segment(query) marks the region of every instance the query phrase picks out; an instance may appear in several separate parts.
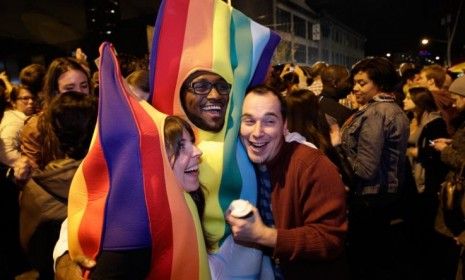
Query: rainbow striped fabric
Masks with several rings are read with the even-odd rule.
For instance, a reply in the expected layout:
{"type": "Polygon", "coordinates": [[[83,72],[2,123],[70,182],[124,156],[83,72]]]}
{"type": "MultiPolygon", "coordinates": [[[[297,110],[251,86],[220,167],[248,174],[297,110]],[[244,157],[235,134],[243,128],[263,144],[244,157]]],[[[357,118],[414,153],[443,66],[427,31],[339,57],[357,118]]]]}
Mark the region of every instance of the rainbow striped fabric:
{"type": "Polygon", "coordinates": [[[204,240],[195,204],[177,183],[166,156],[163,135],[163,126],[166,115],[157,111],[145,101],[141,101],[130,95],[126,85],[121,76],[115,54],[110,44],[104,42],[100,49],[100,92],[98,120],[89,152],[81,164],[72,182],[69,196],[68,217],[69,221],[68,228],[69,248],[72,259],[84,255],[95,259],[101,250],[127,250],[148,247],[152,247],[152,265],[148,279],[210,279],[204,240]]]}
{"type": "Polygon", "coordinates": [[[238,140],[242,102],[247,87],[264,81],[274,49],[281,39],[268,28],[258,24],[237,10],[218,0],[165,0],[161,4],[155,27],[150,61],[152,98],[153,106],[166,114],[185,115],[180,102],[180,90],[184,80],[196,70],[207,70],[219,74],[233,85],[225,124],[221,132],[215,133],[196,129],[198,143],[203,152],[200,176],[202,184],[208,189],[205,221],[204,225],[209,234],[218,241],[223,241],[229,234],[229,228],[224,221],[224,213],[232,200],[242,197],[252,202],[256,201],[256,185],[255,176],[246,154],[238,140]]]}
{"type": "Polygon", "coordinates": [[[216,252],[210,255],[212,277],[226,279],[238,277],[242,279],[255,279],[265,275],[262,266],[262,253],[257,250],[242,247],[238,248],[230,237],[230,229],[224,218],[224,214],[232,200],[242,198],[255,204],[257,196],[256,178],[253,168],[242,145],[238,140],[242,103],[246,89],[250,86],[264,82],[271,58],[280,39],[278,35],[267,28],[253,21],[242,13],[219,0],[164,0],[161,4],[155,27],[150,62],[151,101],[154,107],[167,114],[186,116],[181,104],[180,90],[186,78],[192,73],[198,70],[205,70],[217,73],[233,85],[229,102],[225,124],[220,132],[214,133],[196,128],[197,144],[203,153],[200,169],[200,181],[206,189],[206,205],[203,225],[210,238],[214,239],[216,252]],[[251,270],[243,269],[257,263],[251,270]],[[231,260],[227,258],[242,258],[241,260],[231,260]],[[229,252],[227,257],[222,252],[229,252]]]}

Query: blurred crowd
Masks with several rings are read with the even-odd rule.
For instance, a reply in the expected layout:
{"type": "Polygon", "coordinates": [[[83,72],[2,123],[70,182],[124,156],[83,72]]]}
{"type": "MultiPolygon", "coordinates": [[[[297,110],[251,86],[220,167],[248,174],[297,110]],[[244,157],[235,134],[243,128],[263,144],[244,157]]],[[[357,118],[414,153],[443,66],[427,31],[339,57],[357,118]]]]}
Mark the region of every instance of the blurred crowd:
{"type": "MultiPolygon", "coordinates": [[[[454,279],[461,272],[465,242],[465,190],[457,189],[448,208],[444,204],[446,181],[461,175],[465,164],[465,76],[451,72],[439,65],[420,66],[409,63],[394,65],[385,58],[364,58],[351,67],[318,62],[310,66],[289,63],[270,67],[265,84],[281,93],[287,106],[287,138],[297,133],[324,153],[337,168],[346,187],[349,210],[349,227],[345,245],[349,271],[352,279],[454,279]]],[[[66,209],[69,186],[75,171],[87,152],[96,122],[99,91],[98,82],[98,71],[93,72],[84,53],[79,50],[74,57],[58,57],[48,65],[30,64],[20,71],[18,84],[11,84],[5,71],[0,74],[0,194],[4,235],[0,242],[0,279],[54,279],[53,249],[58,239],[61,224],[68,214],[66,209]]],[[[119,55],[120,68],[130,91],[140,99],[147,100],[150,95],[148,61],[119,55]]]]}

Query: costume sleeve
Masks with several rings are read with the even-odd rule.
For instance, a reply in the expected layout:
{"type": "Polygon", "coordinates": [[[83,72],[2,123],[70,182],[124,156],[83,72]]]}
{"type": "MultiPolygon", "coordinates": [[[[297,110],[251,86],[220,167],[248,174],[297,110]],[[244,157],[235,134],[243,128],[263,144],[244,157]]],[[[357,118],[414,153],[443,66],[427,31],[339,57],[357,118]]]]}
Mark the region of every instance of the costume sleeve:
{"type": "Polygon", "coordinates": [[[379,168],[380,160],[384,143],[384,128],[385,124],[383,118],[380,114],[375,113],[364,119],[359,136],[359,140],[357,146],[357,153],[355,158],[351,159],[353,165],[354,173],[359,177],[365,180],[371,180],[375,175],[379,168]]]}
{"type": "Polygon", "coordinates": [[[6,125],[2,130],[0,134],[0,162],[4,163],[5,165],[12,166],[15,161],[20,157],[19,146],[19,132],[21,129],[22,125],[18,125],[14,123],[6,125]]]}
{"type": "Polygon", "coordinates": [[[277,228],[277,243],[274,252],[274,257],[279,259],[292,261],[296,259],[302,259],[319,260],[336,258],[342,252],[344,245],[344,239],[347,228],[346,205],[346,193],[341,179],[334,165],[325,156],[321,156],[310,166],[296,170],[298,186],[290,186],[293,187],[298,187],[300,192],[297,204],[302,209],[300,212],[302,216],[303,226],[287,229],[277,228]]]}

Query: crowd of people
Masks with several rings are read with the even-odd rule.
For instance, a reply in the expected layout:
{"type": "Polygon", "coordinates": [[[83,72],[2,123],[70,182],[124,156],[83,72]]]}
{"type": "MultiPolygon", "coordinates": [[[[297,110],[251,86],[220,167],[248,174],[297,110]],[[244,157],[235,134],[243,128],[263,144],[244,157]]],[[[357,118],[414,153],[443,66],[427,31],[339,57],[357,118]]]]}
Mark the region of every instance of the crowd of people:
{"type": "MultiPolygon", "coordinates": [[[[434,65],[421,68],[411,65],[407,72],[413,75],[406,79],[386,58],[365,58],[349,69],[340,65],[324,65],[315,81],[308,75],[304,86],[288,86],[288,81],[300,83],[300,78],[295,72],[296,65],[283,71],[278,65],[270,70],[283,72],[270,74],[265,84],[247,90],[242,107],[240,138],[257,174],[258,202],[252,210],[254,219],[242,219],[226,214],[235,241],[242,244],[253,244],[272,256],[274,276],[295,280],[306,273],[319,279],[452,279],[461,268],[460,256],[465,228],[464,222],[451,224],[452,215],[464,215],[463,203],[458,202],[458,211],[445,213],[440,194],[447,178],[460,175],[465,162],[464,139],[465,77],[454,78],[442,67],[434,65]],[[349,94],[357,101],[357,109],[342,105],[349,94]],[[310,89],[311,81],[323,83],[319,95],[310,89]],[[402,103],[397,99],[405,95],[402,103]]],[[[0,150],[3,210],[6,228],[2,251],[2,275],[9,278],[29,270],[37,272],[41,279],[54,279],[52,252],[58,239],[61,225],[67,216],[66,208],[70,183],[77,168],[87,152],[96,120],[98,87],[93,87],[86,62],[67,57],[55,59],[47,69],[34,63],[21,70],[20,84],[12,86],[4,74],[1,82],[3,113],[0,125],[0,150]]],[[[179,117],[167,118],[164,130],[166,150],[175,174],[185,191],[191,194],[197,205],[200,217],[204,216],[206,195],[199,186],[198,167],[202,153],[195,145],[195,136],[190,123],[205,130],[218,131],[222,129],[231,87],[220,75],[206,71],[197,71],[188,77],[180,97],[189,122],[179,117]],[[200,106],[211,106],[211,111],[201,110],[200,106]]],[[[116,267],[128,266],[128,259],[103,251],[96,263],[84,258],[79,265],[93,267],[93,279],[106,279],[116,267]]],[[[128,87],[138,99],[148,98],[148,72],[142,68],[127,76],[128,87]]],[[[124,272],[141,279],[147,275],[150,252],[129,250],[127,255],[138,259],[135,266],[124,272]]],[[[214,250],[208,232],[204,232],[207,250],[214,250]]]]}
{"type": "MultiPolygon", "coordinates": [[[[242,90],[242,99],[234,99],[239,81],[212,69],[194,68],[186,70],[175,95],[182,115],[162,117],[162,127],[150,123],[159,117],[153,106],[148,62],[128,61],[121,54],[117,71],[110,73],[103,66],[95,72],[80,49],[76,57],[57,57],[48,66],[32,64],[21,69],[18,84],[11,84],[6,73],[0,73],[0,194],[4,231],[0,251],[0,279],[61,279],[151,279],[168,275],[188,279],[190,264],[172,265],[172,256],[185,260],[194,251],[200,268],[197,274],[217,279],[463,279],[465,236],[465,76],[458,76],[439,65],[420,66],[409,63],[397,65],[382,57],[366,57],[350,67],[317,62],[311,66],[288,64],[269,67],[267,75],[259,83],[242,90]],[[217,150],[205,149],[204,136],[209,142],[234,124],[230,122],[232,105],[239,112],[238,131],[227,139],[239,139],[232,146],[223,145],[226,153],[247,158],[248,171],[225,160],[225,168],[253,174],[254,182],[245,182],[239,195],[229,188],[228,197],[240,199],[245,191],[253,196],[240,212],[217,198],[223,190],[203,178],[218,174],[201,174],[215,163],[217,150]],[[156,231],[161,232],[198,225],[199,232],[183,232],[184,240],[196,240],[195,244],[181,244],[186,256],[173,254],[174,240],[155,238],[148,202],[181,205],[176,215],[189,214],[185,227],[176,227],[177,220],[156,231]],[[91,173],[102,177],[86,178],[90,183],[103,186],[93,202],[103,201],[104,213],[126,218],[127,224],[116,218],[105,220],[98,232],[76,226],[76,205],[83,204],[79,173],[94,168],[91,173]],[[163,177],[142,182],[146,189],[140,191],[130,177],[142,173],[142,165],[125,166],[127,172],[108,183],[100,159],[109,157],[108,164],[131,164],[130,148],[141,143],[146,146],[147,160],[167,159],[163,177]],[[101,108],[113,108],[107,91],[117,91],[121,100],[134,107],[129,115],[118,106],[121,122],[112,124],[113,134],[105,135],[102,118],[111,116],[101,108]],[[164,185],[177,188],[176,201],[163,202],[164,197],[150,200],[143,193],[164,185]],[[86,254],[82,240],[98,245],[94,255],[86,254]],[[126,138],[136,143],[123,143],[124,134],[136,126],[143,135],[130,135],[126,138]],[[90,148],[99,143],[110,143],[113,150],[90,148]],[[107,78],[122,75],[110,90],[107,78]],[[159,151],[146,143],[164,143],[159,151]],[[191,221],[188,209],[192,204],[196,210],[191,221]],[[159,129],[160,138],[151,132],[147,128],[159,129]],[[177,183],[169,185],[169,171],[177,183]],[[116,193],[124,195],[122,200],[113,200],[116,193]],[[135,120],[135,124],[125,122],[124,117],[135,120]],[[129,193],[117,189],[118,182],[129,193]],[[131,200],[138,195],[143,201],[131,200]]],[[[84,218],[99,222],[100,213],[87,211],[84,218]]]]}

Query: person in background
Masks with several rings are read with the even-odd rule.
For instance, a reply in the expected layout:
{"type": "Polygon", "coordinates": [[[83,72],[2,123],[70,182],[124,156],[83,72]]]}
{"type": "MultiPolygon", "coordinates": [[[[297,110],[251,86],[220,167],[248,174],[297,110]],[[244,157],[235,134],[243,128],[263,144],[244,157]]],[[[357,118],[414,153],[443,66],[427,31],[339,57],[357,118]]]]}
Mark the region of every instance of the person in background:
{"type": "Polygon", "coordinates": [[[21,273],[29,268],[25,257],[22,252],[19,242],[19,205],[20,189],[10,177],[11,169],[16,161],[20,156],[20,152],[19,135],[24,125],[25,119],[35,112],[35,104],[36,96],[23,86],[17,86],[12,89],[9,96],[8,108],[5,112],[0,124],[0,201],[3,225],[2,230],[4,236],[0,244],[0,278],[5,279],[11,279],[16,275],[21,273]]]}
{"type": "Polygon", "coordinates": [[[149,72],[146,70],[136,70],[126,77],[126,80],[132,92],[141,99],[145,100],[147,101],[149,97],[150,92],[149,85],[149,72]]]}
{"type": "Polygon", "coordinates": [[[61,222],[67,217],[67,203],[69,187],[75,172],[87,152],[95,125],[97,110],[97,100],[92,96],[77,92],[65,92],[56,97],[46,108],[43,117],[57,137],[59,148],[65,154],[64,158],[53,160],[42,169],[35,170],[23,189],[21,197],[20,210],[20,236],[21,244],[27,254],[34,269],[38,271],[41,279],[54,279],[52,251],[58,237],[61,222]]]}
{"type": "Polygon", "coordinates": [[[351,72],[353,79],[353,92],[360,107],[345,123],[341,130],[341,147],[347,156],[355,176],[349,204],[349,230],[348,243],[349,263],[352,279],[398,279],[402,273],[399,263],[403,255],[400,251],[403,247],[402,241],[397,237],[397,224],[400,187],[403,182],[404,163],[409,133],[409,122],[404,112],[395,102],[393,91],[398,81],[398,75],[396,69],[388,59],[378,57],[364,59],[355,64],[351,72]]]}
{"type": "Polygon", "coordinates": [[[433,94],[436,104],[440,111],[443,117],[446,122],[448,131],[451,136],[454,132],[454,130],[451,121],[457,113],[457,109],[453,106],[455,102],[451,95],[448,91],[444,89],[444,85],[446,81],[447,77],[447,73],[445,69],[439,65],[431,65],[423,67],[418,77],[418,78],[415,82],[418,86],[425,87],[429,89],[433,94]]]}
{"type": "MultiPolygon", "coordinates": [[[[44,120],[41,113],[33,116],[27,120],[20,136],[21,144],[21,158],[15,162],[15,177],[18,182],[25,181],[29,178],[33,169],[40,168],[44,168],[46,164],[52,160],[61,158],[65,155],[58,148],[56,137],[44,120]]],[[[87,72],[78,61],[72,58],[64,57],[55,59],[50,65],[45,76],[43,89],[40,102],[42,108],[45,109],[55,96],[67,91],[73,91],[90,94],[90,80],[87,72]]]]}
{"type": "Polygon", "coordinates": [[[321,80],[323,87],[319,100],[321,111],[335,119],[339,127],[342,127],[343,123],[352,115],[353,111],[339,103],[340,100],[346,98],[352,89],[352,85],[350,79],[350,74],[346,67],[341,65],[331,65],[322,70],[321,75],[321,80]]]}
{"type": "Polygon", "coordinates": [[[282,78],[283,82],[285,86],[285,90],[280,93],[284,96],[286,96],[291,92],[299,89],[299,77],[296,73],[292,72],[288,72],[290,73],[286,73],[282,78]]]}
{"type": "MultiPolygon", "coordinates": [[[[352,172],[348,163],[341,154],[337,151],[337,147],[333,147],[331,137],[331,129],[326,116],[320,109],[321,102],[319,102],[324,92],[319,97],[314,94],[308,89],[301,89],[296,91],[292,91],[285,99],[287,108],[288,110],[286,118],[287,122],[287,129],[291,132],[296,132],[303,136],[308,141],[313,144],[319,149],[337,166],[342,177],[343,181],[346,186],[350,187],[352,183],[352,172]]],[[[339,129],[337,129],[337,133],[339,133],[339,129]]]]}
{"type": "MultiPolygon", "coordinates": [[[[446,179],[450,179],[454,176],[458,175],[465,164],[465,75],[453,81],[449,89],[449,91],[454,99],[456,107],[458,110],[457,116],[451,122],[454,126],[456,132],[451,139],[447,138],[438,138],[433,141],[432,146],[441,153],[441,159],[450,169],[446,179]]],[[[437,214],[435,227],[438,232],[456,244],[455,252],[450,253],[448,260],[449,267],[454,272],[448,277],[458,279],[464,279],[464,274],[465,256],[463,252],[465,245],[465,224],[463,223],[465,214],[465,197],[462,190],[457,199],[454,207],[449,212],[444,210],[444,201],[441,203],[437,214]]]]}
{"type": "Polygon", "coordinates": [[[321,74],[324,69],[328,66],[328,64],[322,61],[318,61],[313,64],[310,69],[309,74],[312,80],[312,82],[308,87],[308,89],[314,93],[314,94],[319,95],[323,89],[323,85],[321,79],[321,74]]]}
{"type": "Polygon", "coordinates": [[[25,120],[35,112],[35,107],[36,95],[33,95],[25,86],[17,86],[19,87],[14,87],[9,96],[10,104],[11,108],[4,112],[4,116],[0,124],[0,162],[12,168],[14,163],[20,156],[20,148],[19,137],[20,133],[23,128],[25,120]]]}
{"type": "Polygon", "coordinates": [[[288,143],[284,141],[284,133],[286,126],[286,104],[279,93],[267,86],[257,86],[247,92],[243,104],[241,122],[240,137],[249,158],[255,166],[258,182],[258,208],[252,207],[252,217],[244,219],[232,216],[230,212],[226,213],[226,219],[231,226],[235,241],[250,247],[259,247],[272,257],[274,261],[275,279],[346,279],[345,262],[343,256],[345,235],[347,228],[346,205],[346,192],[336,168],[322,152],[299,143],[288,143]]]}
{"type": "Polygon", "coordinates": [[[440,279],[445,277],[444,273],[447,269],[448,264],[444,263],[446,250],[443,248],[448,248],[447,242],[443,243],[443,238],[437,235],[434,229],[434,222],[436,217],[439,201],[437,195],[448,171],[448,167],[440,160],[440,153],[433,148],[431,144],[434,139],[448,137],[445,121],[442,117],[434,100],[432,93],[427,88],[413,88],[409,90],[412,95],[412,99],[415,104],[415,116],[419,127],[409,137],[415,141],[415,147],[408,148],[407,155],[414,157],[414,175],[416,188],[418,194],[410,202],[410,206],[417,214],[414,221],[416,235],[412,241],[418,257],[414,260],[418,262],[420,270],[419,271],[424,278],[440,279]]]}
{"type": "Polygon", "coordinates": [[[31,64],[21,69],[19,76],[20,84],[28,89],[33,95],[38,96],[41,91],[43,87],[43,83],[44,77],[46,73],[46,70],[44,66],[40,64],[31,64]]]}

